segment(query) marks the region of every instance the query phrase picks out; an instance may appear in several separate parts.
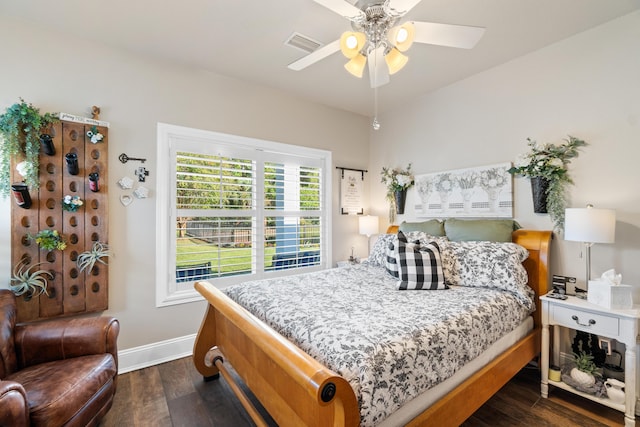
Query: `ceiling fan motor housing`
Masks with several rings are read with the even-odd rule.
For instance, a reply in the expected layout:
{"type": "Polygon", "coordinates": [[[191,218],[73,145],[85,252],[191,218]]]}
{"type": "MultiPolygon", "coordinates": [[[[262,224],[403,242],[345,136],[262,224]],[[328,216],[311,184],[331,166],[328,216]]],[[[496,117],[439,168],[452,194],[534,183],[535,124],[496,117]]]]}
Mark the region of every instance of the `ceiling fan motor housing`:
{"type": "Polygon", "coordinates": [[[364,18],[352,21],[352,28],[356,31],[364,33],[367,38],[367,42],[362,50],[362,54],[366,56],[370,51],[375,49],[382,45],[385,47],[385,53],[392,48],[387,41],[387,37],[389,30],[393,27],[400,17],[391,13],[389,9],[382,3],[368,6],[364,10],[364,18]]]}

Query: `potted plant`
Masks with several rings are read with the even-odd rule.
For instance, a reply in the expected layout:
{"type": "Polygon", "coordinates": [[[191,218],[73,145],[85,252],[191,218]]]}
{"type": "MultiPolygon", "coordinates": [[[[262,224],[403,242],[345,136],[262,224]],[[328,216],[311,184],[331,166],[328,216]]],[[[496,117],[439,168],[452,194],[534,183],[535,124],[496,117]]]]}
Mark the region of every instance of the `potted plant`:
{"type": "Polygon", "coordinates": [[[395,220],[395,214],[404,214],[404,208],[406,197],[406,192],[410,187],[414,185],[414,177],[411,171],[411,162],[406,169],[390,169],[386,167],[383,167],[381,173],[382,177],[381,182],[387,185],[387,198],[390,202],[389,220],[392,224],[395,220]]]}
{"type": "Polygon", "coordinates": [[[567,186],[574,183],[568,173],[568,165],[572,159],[578,156],[580,148],[587,145],[586,141],[570,136],[560,145],[549,144],[539,145],[528,137],[528,144],[531,149],[529,153],[520,156],[516,161],[516,165],[508,170],[509,173],[530,178],[534,195],[534,211],[538,213],[544,213],[548,212],[556,230],[560,231],[564,230],[564,214],[567,201],[567,186]],[[535,201],[535,196],[538,192],[547,199],[538,205],[535,201]]]}
{"type": "Polygon", "coordinates": [[[13,275],[10,280],[10,288],[15,295],[18,296],[24,295],[30,297],[37,296],[43,293],[47,294],[47,280],[45,276],[48,275],[51,279],[54,276],[47,270],[30,271],[34,268],[42,263],[37,264],[27,267],[27,263],[24,259],[16,265],[13,271],[13,275]]]}
{"type": "Polygon", "coordinates": [[[65,195],[61,202],[61,206],[64,211],[71,212],[76,212],[84,203],[80,197],[78,196],[65,195]]]}
{"type": "Polygon", "coordinates": [[[57,230],[46,229],[40,231],[34,236],[29,235],[29,239],[34,240],[39,247],[48,251],[57,250],[64,250],[67,245],[62,236],[57,230]]]}
{"type": "Polygon", "coordinates": [[[573,353],[575,365],[577,365],[570,370],[570,377],[583,387],[589,387],[595,384],[595,373],[597,372],[597,368],[593,360],[593,356],[584,352],[580,352],[579,354],[573,353]]]}
{"type": "Polygon", "coordinates": [[[22,171],[25,183],[30,187],[36,189],[40,186],[38,177],[39,169],[40,136],[42,130],[59,119],[49,113],[41,115],[38,108],[21,100],[7,108],[4,114],[0,115],[0,194],[4,197],[8,196],[11,186],[10,177],[11,159],[15,158],[17,162],[25,162],[22,171]]]}
{"type": "Polygon", "coordinates": [[[109,249],[107,244],[97,241],[92,245],[91,251],[86,251],[78,255],[76,263],[81,272],[85,270],[85,269],[89,272],[91,272],[96,262],[99,262],[105,265],[108,265],[103,259],[110,255],[109,249]]]}

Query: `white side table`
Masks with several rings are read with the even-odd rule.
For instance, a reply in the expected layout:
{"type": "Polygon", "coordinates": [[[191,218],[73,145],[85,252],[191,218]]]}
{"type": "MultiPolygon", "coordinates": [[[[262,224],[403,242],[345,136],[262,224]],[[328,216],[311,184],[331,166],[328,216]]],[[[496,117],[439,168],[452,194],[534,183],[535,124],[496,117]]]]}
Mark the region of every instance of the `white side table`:
{"type": "Polygon", "coordinates": [[[541,394],[544,399],[548,397],[549,385],[553,385],[625,413],[625,427],[635,426],[636,398],[638,392],[637,363],[639,322],[640,318],[640,305],[628,310],[610,310],[571,296],[564,300],[553,299],[546,296],[541,296],[542,308],[541,381],[541,394]],[[617,404],[606,398],[599,398],[579,391],[561,381],[551,381],[548,377],[550,344],[549,340],[549,325],[554,326],[553,358],[554,364],[558,365],[560,356],[559,328],[564,327],[589,333],[604,337],[613,339],[625,345],[625,404],[617,404]]]}

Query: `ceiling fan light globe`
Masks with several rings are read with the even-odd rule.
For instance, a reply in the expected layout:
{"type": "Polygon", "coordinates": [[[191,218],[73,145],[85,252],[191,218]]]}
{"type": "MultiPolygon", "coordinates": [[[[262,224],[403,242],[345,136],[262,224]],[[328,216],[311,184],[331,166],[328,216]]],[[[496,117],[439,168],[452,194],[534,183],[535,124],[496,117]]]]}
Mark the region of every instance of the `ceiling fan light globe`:
{"type": "Polygon", "coordinates": [[[394,27],[389,30],[388,37],[389,42],[399,50],[399,51],[404,52],[408,50],[411,46],[414,40],[415,30],[414,26],[411,22],[407,22],[399,26],[394,27]]]}
{"type": "Polygon", "coordinates": [[[362,78],[364,69],[366,64],[366,58],[363,54],[358,54],[345,64],[344,66],[347,71],[355,77],[362,78]]]}
{"type": "Polygon", "coordinates": [[[405,55],[401,53],[398,49],[392,48],[385,56],[385,61],[389,70],[389,74],[392,75],[396,73],[402,69],[407,63],[409,58],[405,55]]]}
{"type": "Polygon", "coordinates": [[[358,55],[364,46],[366,41],[366,37],[363,33],[347,31],[343,33],[340,39],[340,47],[341,51],[345,57],[351,59],[358,55]]]}

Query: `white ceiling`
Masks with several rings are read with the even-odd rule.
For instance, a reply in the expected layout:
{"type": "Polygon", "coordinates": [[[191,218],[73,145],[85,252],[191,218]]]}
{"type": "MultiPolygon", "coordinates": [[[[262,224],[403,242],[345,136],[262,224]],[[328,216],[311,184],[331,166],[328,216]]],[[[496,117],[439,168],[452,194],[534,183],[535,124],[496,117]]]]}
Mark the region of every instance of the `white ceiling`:
{"type": "MultiPolygon", "coordinates": [[[[0,0],[0,14],[46,26],[54,31],[68,33],[136,53],[209,70],[216,73],[283,90],[300,97],[330,106],[370,116],[373,111],[373,94],[367,76],[359,80],[342,69],[346,59],[337,53],[301,71],[288,70],[287,65],[306,54],[283,43],[295,31],[326,44],[338,38],[342,32],[351,29],[349,21],[311,0],[181,0],[177,1],[139,0],[0,0]]],[[[404,17],[411,20],[486,27],[486,32],[476,47],[470,50],[415,44],[407,53],[411,57],[406,67],[391,77],[391,82],[379,89],[379,110],[383,110],[533,51],[640,8],[640,0],[423,0],[404,17]]]]}

